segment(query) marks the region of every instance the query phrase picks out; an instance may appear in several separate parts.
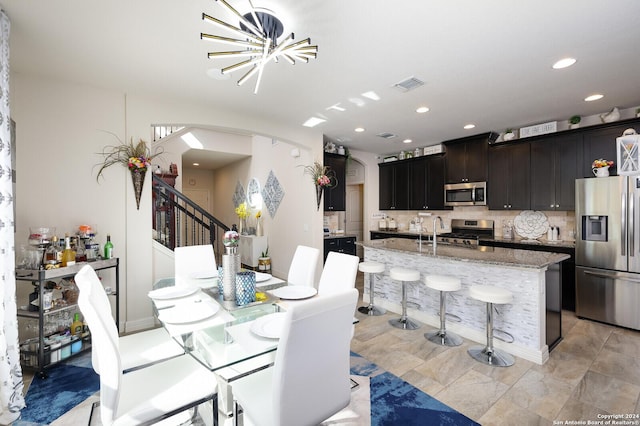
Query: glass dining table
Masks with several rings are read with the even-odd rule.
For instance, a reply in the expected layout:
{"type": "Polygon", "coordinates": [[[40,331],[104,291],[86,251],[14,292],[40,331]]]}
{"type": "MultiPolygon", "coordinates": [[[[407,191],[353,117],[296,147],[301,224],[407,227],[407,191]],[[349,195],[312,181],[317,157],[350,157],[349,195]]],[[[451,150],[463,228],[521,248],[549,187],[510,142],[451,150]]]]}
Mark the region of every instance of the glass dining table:
{"type": "Polygon", "coordinates": [[[201,280],[155,289],[149,293],[158,319],[166,330],[185,350],[189,354],[215,374],[218,384],[218,404],[220,412],[226,416],[232,415],[233,401],[231,391],[231,382],[245,376],[273,365],[278,344],[277,323],[281,321],[287,306],[269,292],[287,285],[286,281],[273,277],[264,283],[257,283],[256,291],[260,300],[239,307],[234,301],[225,301],[217,286],[217,279],[213,278],[208,282],[201,280]]]}

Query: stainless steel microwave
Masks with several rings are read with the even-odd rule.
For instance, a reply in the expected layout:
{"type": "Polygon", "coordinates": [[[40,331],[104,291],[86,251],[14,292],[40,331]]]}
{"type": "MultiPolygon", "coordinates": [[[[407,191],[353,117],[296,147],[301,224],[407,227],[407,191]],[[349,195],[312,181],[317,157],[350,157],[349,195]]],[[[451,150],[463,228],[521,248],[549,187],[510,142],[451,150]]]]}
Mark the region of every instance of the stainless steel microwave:
{"type": "Polygon", "coordinates": [[[445,206],[483,206],[487,204],[486,193],[486,182],[465,182],[467,183],[445,184],[444,190],[445,194],[445,206]]]}

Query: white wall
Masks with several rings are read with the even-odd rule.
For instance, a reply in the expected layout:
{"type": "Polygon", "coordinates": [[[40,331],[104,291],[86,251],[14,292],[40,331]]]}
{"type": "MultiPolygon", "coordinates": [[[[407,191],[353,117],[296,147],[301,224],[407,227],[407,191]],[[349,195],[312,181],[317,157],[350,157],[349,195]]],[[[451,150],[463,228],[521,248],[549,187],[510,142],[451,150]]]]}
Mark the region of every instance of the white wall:
{"type": "MultiPolygon", "coordinates": [[[[106,233],[111,233],[116,255],[121,258],[121,322],[123,331],[140,329],[153,324],[151,307],[146,294],[151,287],[153,279],[150,172],[147,176],[139,211],[136,207],[131,180],[126,169],[117,165],[105,170],[104,179],[97,183],[95,178],[103,147],[118,143],[113,136],[100,130],[113,132],[124,141],[142,139],[149,141],[151,124],[190,124],[231,129],[239,129],[276,138],[308,149],[311,157],[322,158],[322,136],[319,131],[305,128],[286,128],[267,120],[256,119],[227,112],[222,105],[219,109],[182,102],[176,99],[151,99],[59,81],[45,80],[35,76],[11,74],[11,111],[17,127],[16,245],[27,242],[28,226],[56,226],[58,234],[73,233],[81,223],[97,224],[100,244],[104,244],[106,233]]],[[[321,226],[322,212],[316,211],[314,203],[302,198],[295,209],[280,209],[274,220],[287,224],[291,215],[295,224],[301,216],[310,222],[309,232],[318,233],[313,238],[303,234],[302,239],[322,248],[321,226]]],[[[257,172],[276,166],[282,158],[268,156],[275,152],[265,150],[251,161],[262,165],[257,172]]],[[[281,241],[284,260],[300,239],[292,232],[273,236],[281,241]]],[[[172,162],[174,153],[168,153],[164,161],[172,162]]],[[[277,172],[278,178],[287,179],[289,174],[277,172]]],[[[289,190],[285,194],[297,196],[295,191],[289,190]]]]}

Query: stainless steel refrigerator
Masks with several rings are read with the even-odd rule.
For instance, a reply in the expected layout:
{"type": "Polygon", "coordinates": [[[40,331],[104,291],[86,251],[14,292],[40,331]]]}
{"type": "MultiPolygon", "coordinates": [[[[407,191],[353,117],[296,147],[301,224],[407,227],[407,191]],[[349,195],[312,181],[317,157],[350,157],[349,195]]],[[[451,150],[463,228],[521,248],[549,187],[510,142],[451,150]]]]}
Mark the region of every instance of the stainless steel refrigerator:
{"type": "Polygon", "coordinates": [[[607,323],[640,330],[640,176],[612,176],[611,177],[576,179],[576,316],[583,317],[607,323]]]}

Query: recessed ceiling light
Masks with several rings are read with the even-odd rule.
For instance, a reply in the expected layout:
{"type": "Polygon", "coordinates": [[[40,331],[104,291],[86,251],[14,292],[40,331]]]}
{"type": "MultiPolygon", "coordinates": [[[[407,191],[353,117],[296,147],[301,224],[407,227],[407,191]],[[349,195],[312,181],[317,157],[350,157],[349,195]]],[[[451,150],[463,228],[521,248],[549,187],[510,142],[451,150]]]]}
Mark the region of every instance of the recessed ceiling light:
{"type": "Polygon", "coordinates": [[[466,129],[466,130],[475,128],[475,125],[473,124],[467,124],[462,128],[466,129]]]}
{"type": "Polygon", "coordinates": [[[412,139],[407,139],[403,140],[403,143],[407,144],[412,142],[412,139]]]}
{"type": "Polygon", "coordinates": [[[330,106],[325,109],[328,110],[334,110],[342,112],[347,110],[345,108],[340,106],[340,103],[336,103],[336,104],[330,106]]]}
{"type": "Polygon", "coordinates": [[[314,117],[312,117],[303,123],[303,126],[308,127],[313,127],[317,125],[326,121],[326,120],[320,118],[314,117]]]}
{"type": "Polygon", "coordinates": [[[554,63],[552,67],[554,69],[562,69],[571,66],[576,63],[576,59],[574,58],[567,57],[560,60],[554,63]]]}
{"type": "Polygon", "coordinates": [[[584,99],[585,101],[589,102],[601,99],[604,97],[602,94],[595,94],[588,96],[584,99]]]}
{"type": "Polygon", "coordinates": [[[193,166],[199,166],[200,164],[196,162],[197,163],[193,163],[193,166]]]}
{"type": "Polygon", "coordinates": [[[358,127],[354,129],[354,131],[360,133],[365,131],[365,129],[361,127],[358,127]]]}
{"type": "Polygon", "coordinates": [[[422,106],[416,109],[417,114],[418,113],[425,113],[429,111],[429,108],[425,106],[422,106]]]}
{"type": "Polygon", "coordinates": [[[380,98],[378,94],[373,91],[367,91],[369,92],[362,93],[362,96],[369,99],[376,101],[380,100],[380,98]]]}

